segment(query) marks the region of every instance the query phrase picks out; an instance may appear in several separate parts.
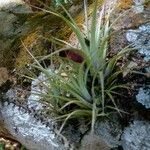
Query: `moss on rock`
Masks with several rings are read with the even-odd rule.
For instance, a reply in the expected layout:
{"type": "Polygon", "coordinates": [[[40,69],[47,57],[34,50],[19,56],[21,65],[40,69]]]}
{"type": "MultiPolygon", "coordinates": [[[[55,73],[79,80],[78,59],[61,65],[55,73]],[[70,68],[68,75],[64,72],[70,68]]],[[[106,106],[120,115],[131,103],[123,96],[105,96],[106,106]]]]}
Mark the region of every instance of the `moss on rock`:
{"type": "Polygon", "coordinates": [[[40,31],[36,31],[32,33],[31,33],[22,40],[22,44],[20,46],[20,50],[16,58],[16,60],[15,65],[17,69],[18,67],[18,69],[23,67],[27,64],[32,62],[32,58],[31,57],[27,51],[27,49],[34,55],[32,56],[38,57],[36,56],[41,56],[45,54],[46,54],[46,49],[44,47],[44,40],[43,42],[40,38],[41,33],[40,35],[40,31]]]}

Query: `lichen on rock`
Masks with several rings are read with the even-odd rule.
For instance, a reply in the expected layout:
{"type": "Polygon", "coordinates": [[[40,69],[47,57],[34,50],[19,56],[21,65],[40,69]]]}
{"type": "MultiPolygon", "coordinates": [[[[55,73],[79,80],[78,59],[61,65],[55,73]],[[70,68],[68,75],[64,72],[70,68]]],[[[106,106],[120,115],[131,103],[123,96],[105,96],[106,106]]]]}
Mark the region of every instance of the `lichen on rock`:
{"type": "Polygon", "coordinates": [[[88,133],[89,134],[85,135],[83,139],[82,138],[81,149],[79,150],[110,150],[110,148],[108,144],[101,138],[98,136],[97,135],[88,133]]]}
{"type": "Polygon", "coordinates": [[[22,43],[20,45],[20,50],[17,56],[16,57],[15,67],[18,69],[20,69],[24,67],[24,66],[33,62],[32,59],[32,58],[29,54],[28,52],[29,50],[31,52],[34,57],[40,56],[44,56],[42,55],[46,54],[46,46],[44,46],[44,40],[43,40],[40,38],[41,34],[40,30],[36,30],[38,31],[34,31],[30,33],[22,39],[22,43]],[[26,50],[28,49],[28,51],[26,50]]]}
{"type": "Polygon", "coordinates": [[[63,144],[61,139],[56,133],[54,128],[55,124],[52,119],[51,117],[46,117],[41,114],[41,113],[37,111],[42,109],[42,105],[39,100],[40,96],[37,96],[35,92],[41,92],[41,82],[44,82],[45,78],[42,73],[39,78],[34,80],[32,85],[31,94],[29,97],[27,95],[28,93],[27,91],[16,87],[16,88],[8,90],[5,97],[3,98],[6,100],[1,107],[2,120],[4,120],[4,123],[7,130],[20,142],[24,145],[31,150],[40,150],[42,149],[47,150],[51,149],[52,150],[68,150],[67,144],[67,146],[63,144]],[[22,102],[26,100],[26,103],[22,103],[22,102]],[[27,96],[28,98],[28,102],[27,100],[27,96]]]}
{"type": "MultiPolygon", "coordinates": [[[[29,5],[27,8],[27,5],[21,0],[16,1],[12,0],[7,0],[5,1],[0,1],[0,50],[1,48],[0,55],[0,67],[6,67],[10,69],[10,68],[12,69],[14,65],[16,53],[17,53],[19,48],[18,43],[20,35],[27,33],[28,29],[29,28],[22,28],[23,21],[22,23],[19,18],[21,15],[22,19],[27,17],[22,15],[22,14],[31,12],[29,5]]],[[[25,21],[27,19],[24,19],[24,23],[25,21]]]]}
{"type": "Polygon", "coordinates": [[[140,103],[145,106],[145,108],[149,109],[150,107],[150,88],[148,85],[148,87],[144,89],[142,86],[138,91],[138,94],[136,96],[136,100],[140,103]]]}
{"type": "Polygon", "coordinates": [[[138,27],[140,28],[133,30],[128,30],[126,34],[126,37],[128,41],[134,44],[134,45],[138,50],[138,52],[144,56],[144,59],[145,61],[149,61],[150,59],[150,46],[149,48],[150,44],[150,23],[146,23],[148,24],[144,24],[140,26],[138,27]]]}
{"type": "Polygon", "coordinates": [[[15,24],[17,21],[17,17],[13,14],[11,14],[7,12],[1,11],[0,14],[0,35],[2,36],[9,37],[14,35],[14,32],[16,28],[13,24],[15,24]]]}
{"type": "Polygon", "coordinates": [[[107,143],[109,147],[113,148],[114,147],[118,147],[120,144],[120,137],[122,132],[121,128],[120,128],[118,123],[114,124],[113,122],[107,120],[105,121],[97,121],[95,127],[95,132],[97,136],[98,136],[106,142],[104,143],[107,143]]]}
{"type": "Polygon", "coordinates": [[[47,127],[40,122],[41,121],[36,121],[36,119],[31,115],[27,113],[22,109],[17,108],[16,105],[14,108],[13,104],[6,105],[8,104],[4,102],[4,106],[3,106],[1,111],[4,119],[5,126],[9,131],[16,139],[23,144],[27,146],[26,147],[32,150],[42,150],[40,149],[50,150],[48,149],[54,150],[59,148],[59,146],[56,141],[56,136],[54,132],[53,133],[52,128],[47,127]]]}
{"type": "Polygon", "coordinates": [[[123,134],[121,138],[122,140],[122,145],[124,150],[149,150],[150,148],[150,124],[149,122],[143,121],[135,120],[130,126],[125,129],[123,134]]]}

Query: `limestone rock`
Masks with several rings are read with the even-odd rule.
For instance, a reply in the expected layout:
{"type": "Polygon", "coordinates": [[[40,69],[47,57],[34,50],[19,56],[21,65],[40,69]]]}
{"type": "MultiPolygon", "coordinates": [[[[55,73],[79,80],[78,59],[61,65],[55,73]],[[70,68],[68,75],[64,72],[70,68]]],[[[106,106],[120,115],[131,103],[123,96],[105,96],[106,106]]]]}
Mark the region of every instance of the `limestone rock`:
{"type": "Polygon", "coordinates": [[[144,89],[143,87],[140,88],[137,95],[136,96],[136,100],[140,103],[145,106],[145,108],[149,109],[150,107],[150,88],[148,85],[148,87],[144,89]]]}
{"type": "Polygon", "coordinates": [[[87,136],[86,134],[82,140],[81,147],[81,149],[79,150],[110,150],[110,147],[106,144],[104,140],[99,137],[99,136],[91,134],[87,134],[87,136]]]}
{"type": "Polygon", "coordinates": [[[95,125],[95,134],[105,141],[105,144],[106,142],[108,146],[112,148],[117,147],[120,145],[120,138],[122,131],[118,124],[117,123],[115,124],[109,121],[97,121],[95,125]]]}
{"type": "Polygon", "coordinates": [[[126,29],[138,27],[139,25],[147,23],[150,18],[149,13],[149,9],[150,9],[148,4],[145,5],[144,2],[144,0],[122,0],[118,1],[120,2],[120,7],[118,7],[113,15],[111,22],[113,22],[119,15],[120,17],[115,23],[113,26],[113,29],[118,31],[119,29],[120,31],[124,29],[126,30],[126,29]],[[126,5],[124,5],[125,3],[129,5],[128,6],[127,8],[121,7],[126,5]]]}
{"type": "Polygon", "coordinates": [[[135,120],[130,126],[126,128],[121,138],[122,140],[122,145],[124,150],[149,150],[150,148],[150,123],[145,121],[143,121],[135,120]]]}
{"type": "Polygon", "coordinates": [[[4,8],[9,6],[7,5],[12,5],[13,3],[13,6],[16,5],[24,3],[23,0],[1,0],[0,3],[0,8],[4,8]]]}
{"type": "MultiPolygon", "coordinates": [[[[31,9],[21,0],[13,1],[15,0],[3,0],[5,1],[0,1],[0,67],[6,67],[10,69],[13,65],[15,61],[16,54],[18,51],[18,45],[19,41],[18,39],[22,33],[23,34],[27,33],[27,28],[21,28],[23,22],[19,20],[19,16],[20,14],[29,13],[31,9]],[[16,15],[17,12],[19,15],[16,15]]],[[[23,17],[26,18],[24,17],[26,16],[22,16],[22,21],[23,20],[25,21],[26,19],[23,19],[23,17]]]]}
{"type": "Polygon", "coordinates": [[[2,36],[9,37],[13,35],[14,33],[15,28],[17,28],[12,24],[15,24],[17,21],[17,17],[14,15],[7,12],[0,12],[0,35],[2,36]]]}
{"type": "MultiPolygon", "coordinates": [[[[0,138],[6,138],[15,140],[15,139],[8,131],[5,127],[3,117],[2,119],[2,115],[0,111],[0,138]]],[[[1,105],[0,107],[1,109],[1,105]]]]}
{"type": "MultiPolygon", "coordinates": [[[[0,113],[2,114],[0,119],[4,121],[4,124],[6,128],[15,138],[29,149],[32,150],[43,150],[41,149],[48,150],[71,150],[72,146],[71,147],[69,142],[70,142],[67,138],[62,135],[59,136],[57,133],[56,123],[52,121],[53,117],[49,115],[46,116],[40,111],[44,109],[42,108],[48,108],[40,102],[41,97],[37,94],[42,93],[44,93],[46,89],[45,89],[43,84],[45,83],[46,85],[46,79],[45,75],[41,73],[37,79],[33,80],[31,88],[31,95],[27,95],[29,94],[27,91],[20,88],[15,87],[9,90],[8,91],[3,99],[7,99],[9,101],[4,102],[2,106],[1,105],[0,113]]],[[[71,135],[79,137],[74,131],[70,130],[68,133],[68,131],[64,131],[68,137],[73,136],[71,135]]]]}
{"type": "MultiPolygon", "coordinates": [[[[57,134],[54,130],[54,124],[51,118],[46,118],[46,119],[42,116],[40,114],[36,113],[34,108],[30,108],[33,106],[34,99],[34,95],[36,99],[37,97],[32,92],[32,99],[30,95],[30,97],[28,102],[28,106],[27,106],[20,101],[25,101],[26,96],[27,92],[22,90],[24,89],[14,88],[16,89],[11,89],[6,93],[6,97],[3,99],[7,98],[10,103],[6,102],[5,101],[1,107],[0,112],[1,116],[0,121],[4,120],[3,121],[5,127],[10,133],[16,139],[28,148],[28,149],[33,150],[40,150],[42,149],[47,150],[51,149],[52,150],[68,150],[68,145],[66,146],[61,142],[60,138],[57,138],[57,134]]],[[[41,105],[41,103],[37,99],[35,103],[36,107],[41,105]]],[[[40,87],[39,86],[38,83],[34,83],[35,87],[33,90],[37,89],[36,86],[40,87]]],[[[34,92],[36,91],[31,91],[34,92]]]]}
{"type": "Polygon", "coordinates": [[[111,22],[113,22],[119,15],[120,17],[121,18],[114,23],[113,28],[115,31],[110,38],[110,43],[111,51],[116,52],[128,45],[128,42],[132,43],[136,46],[139,47],[139,52],[145,55],[145,53],[149,53],[147,49],[148,49],[149,41],[149,30],[148,23],[150,19],[149,14],[150,7],[148,4],[144,4],[144,1],[142,0],[121,0],[120,3],[119,7],[116,10],[112,16],[112,18],[111,22]],[[135,41],[135,38],[137,38],[137,41],[135,41]],[[130,10],[128,9],[131,8],[130,10]],[[125,13],[124,15],[122,14],[125,13]]]}
{"type": "Polygon", "coordinates": [[[150,41],[150,23],[146,23],[148,24],[144,24],[138,27],[140,28],[133,30],[131,30],[127,31],[126,37],[129,42],[133,43],[135,47],[137,47],[139,53],[143,55],[145,58],[144,57],[145,61],[150,61],[150,47],[149,49],[150,41]]]}
{"type": "Polygon", "coordinates": [[[1,112],[4,120],[5,126],[14,137],[16,137],[17,140],[23,144],[28,148],[31,150],[40,150],[42,149],[47,150],[51,149],[52,150],[58,150],[66,149],[60,146],[57,142],[56,136],[54,132],[53,133],[52,128],[47,127],[40,122],[41,121],[37,122],[35,118],[33,118],[33,116],[27,113],[25,113],[25,111],[16,107],[17,106],[13,107],[13,105],[7,105],[5,102],[5,104],[2,108],[1,112]]]}
{"type": "Polygon", "coordinates": [[[24,2],[24,0],[1,0],[0,3],[0,10],[3,10],[8,11],[14,13],[31,13],[32,12],[31,7],[24,2]]]}

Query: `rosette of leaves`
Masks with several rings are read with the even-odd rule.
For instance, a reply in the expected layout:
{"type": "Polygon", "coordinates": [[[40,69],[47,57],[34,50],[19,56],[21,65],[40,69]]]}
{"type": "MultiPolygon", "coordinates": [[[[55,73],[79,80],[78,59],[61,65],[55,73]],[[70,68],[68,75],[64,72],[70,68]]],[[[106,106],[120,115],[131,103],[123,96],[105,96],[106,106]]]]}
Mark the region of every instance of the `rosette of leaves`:
{"type": "Polygon", "coordinates": [[[41,97],[43,97],[43,100],[49,103],[52,110],[59,116],[54,120],[59,121],[64,120],[60,130],[61,131],[65,124],[69,119],[75,119],[83,117],[88,119],[91,121],[91,125],[92,133],[94,130],[94,125],[96,120],[101,117],[109,115],[113,111],[118,111],[119,115],[123,112],[118,107],[115,98],[117,97],[114,95],[120,95],[119,90],[123,88],[127,88],[127,86],[118,82],[118,77],[122,72],[116,65],[118,60],[122,58],[125,54],[131,50],[130,46],[125,47],[112,57],[108,57],[109,50],[108,46],[112,27],[115,23],[120,17],[120,16],[110,25],[110,18],[114,8],[106,8],[106,3],[104,2],[102,6],[99,14],[98,15],[97,0],[95,2],[92,17],[91,26],[89,29],[88,27],[87,2],[84,0],[86,32],[86,35],[82,32],[74,20],[68,12],[60,2],[59,4],[63,9],[68,17],[64,17],[64,16],[58,12],[42,9],[41,10],[56,16],[60,18],[65,21],[68,26],[72,29],[76,36],[80,45],[80,48],[73,47],[71,44],[66,41],[52,37],[49,40],[61,46],[65,46],[68,48],[63,48],[56,51],[44,57],[39,61],[31,55],[34,59],[36,64],[32,65],[44,73],[47,77],[46,85],[45,86],[48,91],[44,94],[40,93],[41,97]],[[57,70],[53,69],[49,70],[41,66],[40,62],[48,58],[57,60],[60,64],[57,70]]]}

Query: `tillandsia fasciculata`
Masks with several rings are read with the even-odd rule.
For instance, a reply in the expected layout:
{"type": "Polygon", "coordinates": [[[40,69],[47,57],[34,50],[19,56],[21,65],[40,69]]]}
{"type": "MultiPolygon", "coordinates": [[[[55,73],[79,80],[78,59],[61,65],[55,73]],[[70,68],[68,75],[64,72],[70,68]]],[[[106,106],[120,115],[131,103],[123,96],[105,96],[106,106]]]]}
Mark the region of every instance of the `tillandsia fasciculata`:
{"type": "MultiPolygon", "coordinates": [[[[70,119],[87,118],[91,123],[91,127],[93,133],[95,123],[98,118],[110,115],[112,112],[117,111],[121,115],[124,111],[120,110],[117,105],[118,99],[116,95],[121,95],[119,91],[121,89],[129,89],[125,84],[119,83],[119,77],[122,73],[122,70],[117,67],[117,62],[128,52],[134,49],[131,45],[121,49],[118,53],[111,57],[108,56],[109,52],[109,40],[111,35],[112,27],[122,15],[117,18],[110,24],[110,19],[116,4],[110,5],[104,0],[100,10],[97,6],[98,0],[95,0],[93,8],[93,12],[91,18],[91,23],[89,23],[88,16],[88,9],[87,2],[88,1],[84,0],[85,25],[83,25],[85,28],[85,32],[84,34],[64,6],[59,2],[59,6],[61,6],[67,16],[66,18],[59,12],[39,8],[40,10],[60,18],[69,26],[75,34],[79,44],[79,47],[75,47],[66,41],[51,36],[49,40],[57,45],[62,46],[62,48],[55,51],[39,60],[38,60],[27,50],[32,57],[35,61],[35,63],[30,65],[38,69],[46,75],[47,79],[45,87],[47,91],[46,93],[39,93],[44,101],[46,101],[51,107],[51,111],[55,112],[59,116],[54,120],[59,121],[65,120],[64,121],[60,129],[61,132],[66,122],[70,119]],[[60,66],[55,69],[51,69],[45,68],[41,65],[41,61],[46,59],[50,59],[55,62],[60,66]]],[[[54,62],[52,66],[56,66],[54,62]]]]}

